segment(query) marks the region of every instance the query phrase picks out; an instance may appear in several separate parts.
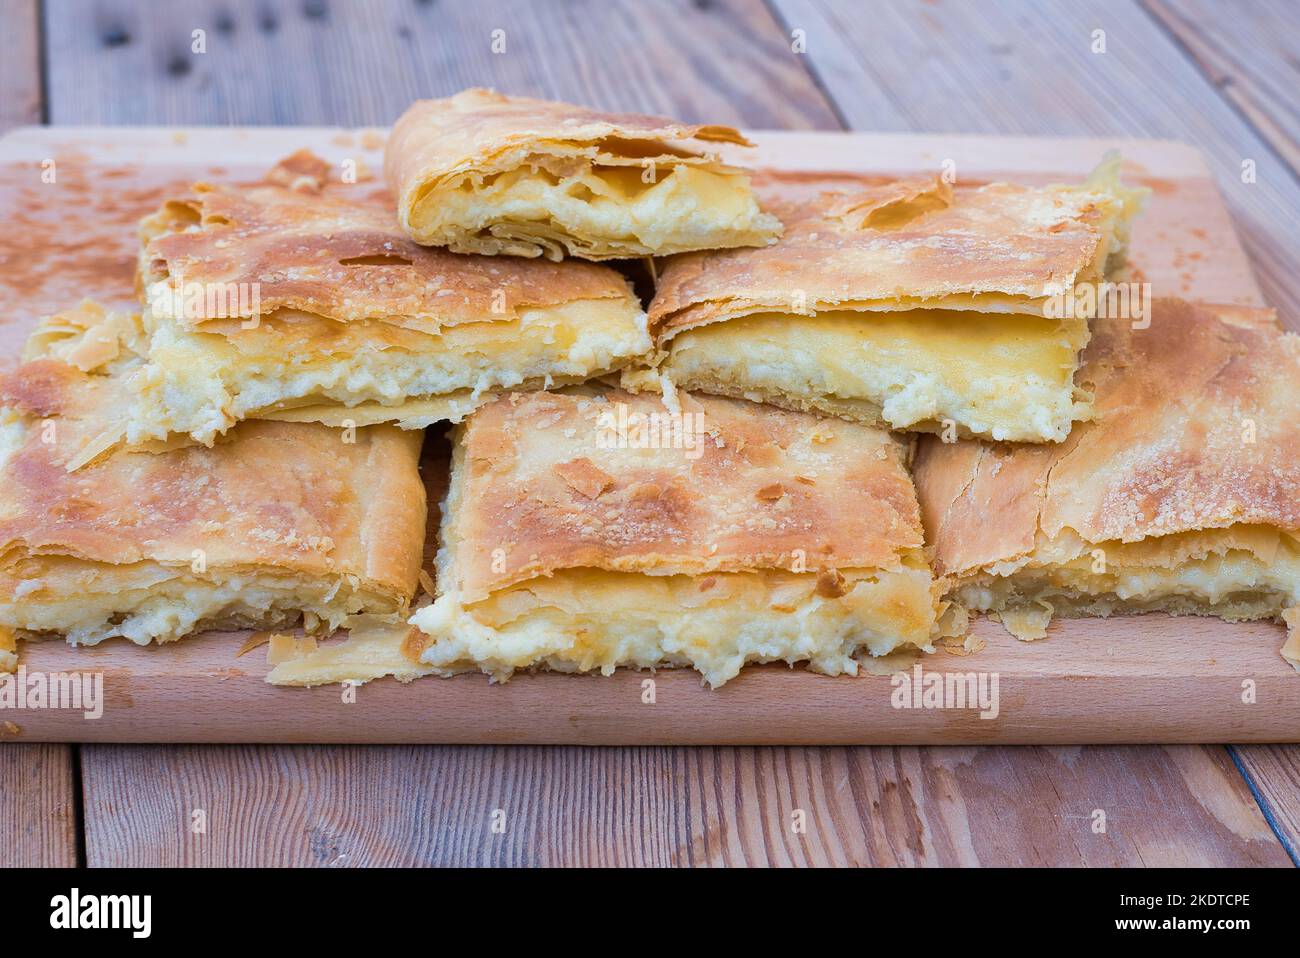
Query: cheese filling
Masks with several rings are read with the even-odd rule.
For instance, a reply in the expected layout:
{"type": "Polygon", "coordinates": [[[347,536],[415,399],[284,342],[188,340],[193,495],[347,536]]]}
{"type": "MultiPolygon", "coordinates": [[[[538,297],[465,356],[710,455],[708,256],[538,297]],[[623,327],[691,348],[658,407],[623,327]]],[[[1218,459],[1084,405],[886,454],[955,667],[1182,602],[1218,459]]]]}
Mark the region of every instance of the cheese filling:
{"type": "Polygon", "coordinates": [[[799,409],[819,411],[901,430],[943,432],[945,419],[954,422],[960,435],[988,437],[1000,441],[1062,441],[1074,420],[1088,418],[1091,404],[1077,396],[1072,378],[1089,331],[1085,319],[1050,320],[1038,316],[929,310],[862,312],[842,310],[809,316],[763,313],[686,330],[670,340],[668,357],[660,371],[681,388],[745,398],[799,409]]]}
{"type": "Polygon", "coordinates": [[[928,649],[935,629],[938,609],[929,572],[922,564],[885,571],[841,570],[828,589],[826,575],[771,570],[691,576],[615,573],[592,569],[571,569],[499,590],[479,602],[464,603],[459,593],[447,593],[413,615],[410,621],[430,638],[419,660],[442,675],[478,668],[502,682],[515,670],[540,667],[567,672],[600,671],[608,676],[617,668],[695,667],[714,688],[733,678],[747,662],[806,661],[813,670],[832,675],[857,673],[859,654],[883,655],[905,644],[928,649]]]}
{"type": "Polygon", "coordinates": [[[207,323],[195,333],[167,321],[153,324],[148,362],[129,379],[137,407],[127,429],[126,441],[133,445],[179,432],[206,444],[235,423],[245,418],[279,418],[278,411],[308,408],[319,411],[316,419],[331,420],[330,411],[368,405],[366,422],[395,421],[408,428],[420,428],[445,415],[458,419],[494,391],[524,385],[548,385],[584,380],[607,372],[651,349],[643,313],[623,300],[591,300],[523,311],[519,319],[452,325],[434,334],[381,322],[338,322],[311,314],[282,309],[245,330],[234,320],[207,323]],[[412,400],[426,400],[406,415],[402,413],[412,400]],[[455,407],[426,401],[454,398],[455,407]],[[376,407],[390,407],[391,415],[376,415],[376,407]]]}
{"type": "Polygon", "coordinates": [[[1030,556],[962,576],[951,597],[969,610],[998,613],[1008,630],[1021,639],[1042,638],[1052,615],[1099,616],[1149,611],[1216,616],[1231,621],[1281,617],[1286,609],[1300,605],[1300,548],[1295,539],[1274,529],[1260,526],[1234,526],[1227,529],[1180,533],[1132,543],[1091,544],[1068,532],[1052,540],[1045,537],[1030,556]]]}
{"type": "Polygon", "coordinates": [[[397,613],[400,607],[393,599],[362,590],[351,577],[305,578],[262,573],[222,572],[218,575],[198,575],[153,563],[140,563],[129,566],[90,565],[75,559],[42,556],[33,569],[41,578],[25,577],[17,583],[4,583],[5,601],[0,601],[0,625],[25,633],[61,633],[74,645],[94,645],[108,638],[121,637],[140,645],[176,640],[192,632],[209,629],[270,628],[290,626],[305,617],[337,629],[350,616],[363,611],[397,613]],[[76,576],[84,589],[48,589],[44,578],[76,576]]]}
{"type": "Polygon", "coordinates": [[[572,249],[629,256],[654,254],[668,248],[707,245],[738,245],[754,241],[755,234],[779,231],[779,223],[759,209],[744,174],[678,164],[652,170],[657,177],[647,183],[643,166],[598,166],[588,163],[564,176],[533,164],[494,174],[472,173],[429,192],[413,207],[411,229],[425,242],[455,246],[468,233],[506,239],[517,237],[535,242],[549,238],[572,249]]]}

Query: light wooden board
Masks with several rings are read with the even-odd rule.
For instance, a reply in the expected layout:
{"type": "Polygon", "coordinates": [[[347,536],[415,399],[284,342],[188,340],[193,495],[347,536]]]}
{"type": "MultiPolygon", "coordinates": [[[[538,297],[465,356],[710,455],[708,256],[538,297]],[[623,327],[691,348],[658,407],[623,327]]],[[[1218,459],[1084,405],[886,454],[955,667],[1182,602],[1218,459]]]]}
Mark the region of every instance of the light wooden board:
{"type": "Polygon", "coordinates": [[[500,686],[477,674],[400,684],[388,679],[362,686],[348,703],[337,686],[306,690],[269,687],[259,652],[236,658],[242,635],[212,634],[153,649],[114,643],[78,650],[55,641],[28,646],[22,660],[28,671],[103,673],[104,716],[91,720],[72,710],[6,711],[19,741],[160,742],[651,744],[851,744],[1300,742],[1300,678],[1278,655],[1279,629],[1263,623],[1227,627],[1213,619],[1153,617],[1062,622],[1041,643],[1021,644],[990,622],[980,622],[973,632],[989,644],[970,657],[940,652],[917,663],[927,672],[997,677],[998,715],[984,720],[975,709],[895,708],[892,676],[827,677],[783,666],[751,667],[718,691],[705,689],[693,671],[617,672],[612,677],[525,673],[500,686]],[[1254,702],[1243,702],[1244,682],[1253,684],[1254,702]],[[653,681],[654,703],[645,703],[646,681],[653,681]]]}
{"type": "MultiPolygon", "coordinates": [[[[239,636],[204,636],[159,649],[138,649],[121,642],[78,651],[54,642],[27,646],[22,659],[28,670],[103,672],[108,701],[99,720],[52,710],[13,713],[21,741],[687,743],[1004,743],[1300,741],[1300,681],[1277,653],[1283,630],[1270,624],[1227,625],[1215,619],[1144,618],[1059,622],[1046,642],[1022,645],[988,622],[976,629],[988,646],[970,658],[939,654],[920,663],[927,670],[998,675],[999,717],[985,721],[973,711],[894,709],[889,676],[833,679],[779,666],[751,669],[717,693],[705,690],[692,672],[664,672],[654,676],[656,704],[642,704],[644,674],[623,672],[612,677],[536,675],[493,687],[480,675],[402,685],[386,680],[361,688],[355,704],[344,704],[337,688],[295,690],[266,687],[257,653],[236,660],[239,636]],[[1242,702],[1243,682],[1255,683],[1255,703],[1242,702]]],[[[22,129],[0,141],[0,216],[23,227],[0,240],[0,289],[15,304],[0,332],[0,345],[13,352],[39,314],[89,295],[111,302],[130,303],[134,239],[130,224],[157,202],[164,188],[195,178],[248,178],[293,149],[309,144],[334,162],[355,158],[379,169],[377,132],[315,129],[22,129]],[[40,161],[53,158],[60,174],[53,185],[39,179],[40,161]],[[69,218],[86,225],[79,233],[66,228],[69,218]]],[[[789,171],[865,175],[935,169],[950,159],[963,179],[1076,180],[1111,146],[1122,147],[1133,179],[1153,186],[1152,204],[1135,237],[1135,260],[1156,291],[1222,302],[1260,302],[1258,289],[1204,164],[1192,148],[1168,142],[780,132],[757,134],[757,165],[789,171]]]]}

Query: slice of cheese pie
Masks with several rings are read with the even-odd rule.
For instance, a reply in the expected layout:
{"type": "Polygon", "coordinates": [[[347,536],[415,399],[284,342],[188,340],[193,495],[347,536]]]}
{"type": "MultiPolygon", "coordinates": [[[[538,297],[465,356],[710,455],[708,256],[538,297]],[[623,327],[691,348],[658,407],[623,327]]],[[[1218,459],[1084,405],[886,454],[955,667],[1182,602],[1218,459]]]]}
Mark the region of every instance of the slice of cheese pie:
{"type": "MultiPolygon", "coordinates": [[[[895,429],[1034,442],[1059,441],[1068,434],[1072,421],[1088,417],[1088,397],[1075,390],[1073,376],[1096,298],[1071,299],[1065,318],[1049,318],[1075,287],[1095,287],[1122,264],[1131,220],[1143,193],[1118,186],[1116,157],[1082,186],[1034,188],[1003,183],[953,187],[938,177],[903,180],[861,190],[771,202],[787,225],[780,243],[764,249],[695,253],[671,259],[661,272],[649,319],[660,351],[658,373],[679,387],[828,414],[895,429]]],[[[625,388],[648,388],[657,381],[652,373],[624,374],[625,388]]],[[[777,195],[789,191],[776,176],[770,184],[777,195]]]]}
{"type": "MultiPolygon", "coordinates": [[[[349,621],[346,632],[307,645],[306,649],[293,648],[291,654],[275,661],[265,681],[275,685],[308,687],[345,682],[362,683],[389,676],[405,683],[433,673],[433,668],[419,660],[425,644],[422,633],[403,619],[394,623],[390,617],[360,616],[349,621]]],[[[435,589],[434,580],[441,504],[445,498],[449,480],[450,448],[447,438],[436,430],[429,430],[422,453],[420,467],[428,509],[420,583],[415,605],[422,606],[432,600],[435,589]]]]}
{"type": "Polygon", "coordinates": [[[627,279],[611,268],[580,262],[556,264],[458,255],[413,244],[398,228],[387,193],[336,195],[345,187],[324,185],[324,162],[302,153],[279,165],[266,183],[241,188],[197,184],[191,197],[168,202],[144,223],[140,275],[145,295],[149,364],[130,381],[138,397],[136,414],[124,427],[128,444],[179,433],[206,443],[242,419],[273,419],[361,425],[392,421],[408,429],[460,417],[495,391],[584,381],[646,355],[650,347],[644,312],[627,279]]]}
{"type": "Polygon", "coordinates": [[[105,373],[110,357],[95,365],[83,347],[78,354],[90,372],[51,355],[31,359],[0,380],[0,627],[30,638],[56,634],[86,646],[117,635],[141,644],[174,640],[200,629],[288,627],[302,620],[310,629],[335,627],[361,612],[400,622],[415,591],[426,507],[417,467],[421,434],[386,425],[343,431],[316,424],[250,422],[233,429],[211,448],[179,441],[151,452],[118,450],[73,473],[66,462],[125,408],[122,379],[105,373]]]}
{"type": "Polygon", "coordinates": [[[605,394],[514,394],[483,407],[456,429],[450,490],[444,506],[436,601],[410,619],[426,635],[421,661],[444,674],[476,668],[502,680],[519,668],[612,672],[616,667],[694,666],[715,688],[735,676],[746,662],[801,661],[826,674],[855,673],[858,654],[882,655],[902,646],[929,647],[941,606],[921,549],[923,538],[902,444],[881,430],[727,399],[682,396],[680,413],[669,413],[656,398],[605,394]]]}
{"type": "Polygon", "coordinates": [[[564,254],[596,260],[670,254],[692,250],[770,244],[781,232],[781,223],[760,209],[744,171],[721,162],[712,144],[749,144],[736,130],[723,126],[692,126],[657,117],[603,113],[570,104],[503,95],[474,88],[447,99],[415,102],[397,122],[385,150],[387,180],[397,194],[398,214],[404,229],[419,243],[446,247],[460,252],[560,259],[564,254]]]}
{"type": "MultiPolygon", "coordinates": [[[[1097,394],[1097,421],[1076,426],[1065,443],[1052,446],[999,445],[976,441],[949,443],[923,436],[914,462],[915,477],[936,574],[949,579],[954,600],[970,609],[997,613],[1010,631],[1024,639],[1041,637],[1052,615],[1103,615],[1151,611],[1218,616],[1230,620],[1286,617],[1294,628],[1300,602],[1300,376],[1300,337],[1280,331],[1270,311],[1191,305],[1174,299],[1155,303],[1147,330],[1118,319],[1099,319],[1078,378],[1097,394]]],[[[1300,660],[1294,636],[1286,652],[1292,663],[1300,660]]]]}

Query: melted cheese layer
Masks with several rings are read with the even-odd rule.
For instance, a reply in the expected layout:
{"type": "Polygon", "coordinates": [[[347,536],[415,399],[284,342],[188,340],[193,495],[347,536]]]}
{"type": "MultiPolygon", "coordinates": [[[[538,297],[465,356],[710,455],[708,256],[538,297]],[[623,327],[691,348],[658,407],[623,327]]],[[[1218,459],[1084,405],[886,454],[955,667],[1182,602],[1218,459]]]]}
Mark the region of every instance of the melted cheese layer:
{"type": "Polygon", "coordinates": [[[431,191],[411,211],[411,231],[420,241],[464,252],[483,252],[475,236],[491,237],[506,244],[500,251],[518,255],[537,255],[538,250],[530,245],[510,246],[509,239],[562,244],[571,252],[611,256],[651,255],[690,249],[757,244],[780,231],[779,222],[759,209],[743,173],[713,171],[690,165],[675,165],[652,184],[642,181],[642,167],[588,167],[575,175],[559,177],[537,168],[522,167],[498,174],[469,176],[450,186],[431,191]]]}
{"type": "Polygon", "coordinates": [[[746,662],[806,661],[813,670],[832,675],[857,673],[859,654],[883,655],[905,644],[928,649],[935,628],[938,609],[928,569],[901,567],[887,572],[842,571],[844,595],[828,597],[818,593],[817,575],[770,571],[691,576],[657,576],[575,569],[521,583],[466,606],[456,593],[448,593],[410,618],[411,623],[432,638],[420,660],[442,675],[478,668],[503,682],[517,669],[541,667],[559,671],[612,673],[617,668],[695,667],[714,688],[735,677],[746,662]]]}
{"type": "Polygon", "coordinates": [[[1300,550],[1294,540],[1275,529],[1256,526],[1235,526],[1220,530],[1202,530],[1128,543],[1088,544],[1070,533],[1056,539],[1044,539],[1031,555],[1020,560],[960,577],[952,597],[968,610],[998,613],[1008,630],[1021,639],[1042,638],[1053,615],[1100,616],[1151,611],[1215,616],[1231,621],[1265,618],[1281,619],[1285,610],[1300,604],[1300,550]]]}
{"type": "Polygon", "coordinates": [[[495,391],[514,387],[581,381],[610,371],[651,349],[643,312],[623,300],[592,300],[524,311],[520,319],[455,325],[432,334],[380,322],[340,323],[310,314],[284,310],[263,319],[255,328],[242,329],[235,320],[207,324],[202,332],[188,332],[167,321],[153,324],[149,360],[129,380],[138,402],[126,439],[132,445],[178,433],[207,444],[236,422],[248,418],[309,418],[328,422],[347,417],[347,410],[364,406],[363,423],[394,421],[408,428],[420,428],[439,418],[458,419],[495,391]]]}
{"type": "Polygon", "coordinates": [[[1089,333],[1086,320],[1051,320],[1031,315],[978,313],[943,310],[911,310],[898,312],[831,311],[810,316],[764,313],[686,330],[670,341],[662,372],[679,387],[832,414],[901,430],[942,432],[945,418],[956,423],[960,435],[988,437],[1000,441],[1061,441],[1068,435],[1072,421],[1088,417],[1089,405],[1076,399],[1072,378],[1089,333]]]}
{"type": "Polygon", "coordinates": [[[0,601],[0,626],[27,633],[61,633],[74,645],[94,645],[108,638],[121,637],[140,645],[173,641],[195,631],[251,627],[272,628],[290,626],[307,614],[336,629],[350,616],[362,612],[394,614],[400,610],[397,601],[361,590],[347,576],[324,579],[230,572],[204,577],[150,563],[119,567],[59,557],[33,557],[33,566],[19,583],[0,581],[7,599],[0,601]],[[70,585],[74,580],[86,586],[80,590],[70,585]]]}

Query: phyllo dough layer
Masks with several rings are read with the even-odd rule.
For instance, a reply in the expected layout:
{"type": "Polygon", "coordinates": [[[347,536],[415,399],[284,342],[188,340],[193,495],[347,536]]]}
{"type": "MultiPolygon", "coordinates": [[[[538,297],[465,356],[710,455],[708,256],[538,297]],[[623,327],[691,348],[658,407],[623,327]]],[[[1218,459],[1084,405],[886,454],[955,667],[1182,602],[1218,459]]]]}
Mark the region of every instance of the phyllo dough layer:
{"type": "MultiPolygon", "coordinates": [[[[997,613],[1009,630],[1023,638],[1041,637],[1052,615],[1099,615],[1151,611],[1218,616],[1229,620],[1273,618],[1296,625],[1300,592],[1300,419],[1300,337],[1280,330],[1271,312],[1161,300],[1152,309],[1150,329],[1134,329],[1128,320],[1098,320],[1078,378],[1096,393],[1097,421],[1079,425],[1060,446],[1000,446],[972,440],[949,444],[923,436],[916,455],[914,471],[936,575],[949,578],[954,600],[970,609],[997,613]]],[[[1300,648],[1294,634],[1283,653],[1300,663],[1300,648]]]]}
{"type": "MultiPolygon", "coordinates": [[[[433,673],[433,668],[419,661],[424,645],[423,634],[403,618],[396,622],[386,617],[364,616],[350,621],[345,635],[334,636],[295,654],[275,662],[265,681],[276,685],[309,687],[343,682],[362,683],[389,675],[404,683],[433,673]]],[[[450,446],[446,437],[432,431],[427,437],[421,457],[420,469],[428,509],[420,583],[414,605],[419,606],[432,600],[440,521],[440,507],[448,490],[450,465],[450,446]]]]}
{"type": "Polygon", "coordinates": [[[604,395],[518,394],[485,405],[458,428],[438,561],[438,599],[410,620],[428,636],[420,660],[445,674],[477,667],[501,680],[522,667],[611,673],[616,667],[694,666],[715,687],[734,677],[746,662],[803,661],[826,674],[856,673],[858,653],[885,654],[901,646],[929,647],[941,609],[923,554],[918,510],[899,442],[880,430],[726,399],[684,396],[673,427],[658,400],[613,392],[604,395]]]}
{"type": "Polygon", "coordinates": [[[174,640],[193,631],[214,628],[277,628],[303,621],[310,628],[340,626],[351,614],[367,613],[399,620],[414,594],[426,507],[417,469],[421,435],[382,425],[349,433],[315,424],[249,422],[231,431],[211,448],[176,442],[152,452],[117,451],[74,473],[67,462],[124,409],[121,378],[84,371],[62,360],[47,357],[30,360],[0,381],[0,626],[28,637],[59,633],[75,644],[91,644],[119,635],[140,644],[174,640]]]}
{"type": "Polygon", "coordinates": [[[388,181],[397,194],[399,219],[414,241],[460,252],[560,259],[565,254],[595,260],[667,254],[702,249],[764,245],[779,236],[782,224],[759,208],[745,173],[720,161],[709,145],[717,143],[747,144],[736,130],[723,126],[691,126],[658,117],[603,113],[564,103],[503,95],[475,88],[446,99],[415,102],[398,121],[387,144],[385,162],[388,181]]]}
{"type": "MultiPolygon", "coordinates": [[[[1140,206],[1141,192],[1119,187],[1114,159],[1082,186],[1036,188],[1004,184],[953,187],[937,177],[891,182],[855,194],[827,193],[815,199],[772,200],[787,226],[783,239],[771,248],[689,254],[671,259],[661,273],[649,316],[659,352],[658,373],[682,388],[816,411],[888,428],[1034,442],[1060,441],[1090,410],[1087,396],[1075,390],[1073,373],[1088,335],[1089,299],[1065,318],[1050,318],[1049,301],[1118,272],[1123,261],[1130,219],[1140,206]]],[[[647,388],[656,377],[630,370],[623,379],[629,388],[647,388]]],[[[783,191],[779,176],[770,182],[776,197],[783,191]]]]}
{"type": "Polygon", "coordinates": [[[131,380],[138,408],[126,427],[129,445],[181,433],[205,444],[241,419],[284,419],[360,425],[388,421],[413,429],[441,420],[457,420],[495,391],[578,382],[616,369],[650,350],[644,311],[626,279],[610,268],[578,262],[557,264],[463,256],[415,245],[399,230],[387,193],[335,195],[344,187],[323,185],[324,162],[298,154],[275,169],[266,183],[242,188],[196,184],[192,197],[170,201],[144,222],[140,271],[146,299],[149,364],[131,380]]]}

